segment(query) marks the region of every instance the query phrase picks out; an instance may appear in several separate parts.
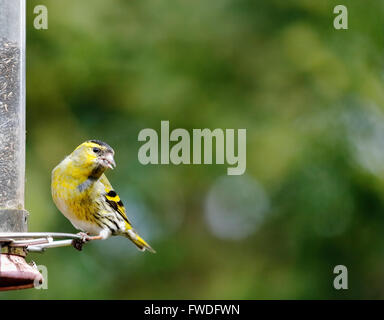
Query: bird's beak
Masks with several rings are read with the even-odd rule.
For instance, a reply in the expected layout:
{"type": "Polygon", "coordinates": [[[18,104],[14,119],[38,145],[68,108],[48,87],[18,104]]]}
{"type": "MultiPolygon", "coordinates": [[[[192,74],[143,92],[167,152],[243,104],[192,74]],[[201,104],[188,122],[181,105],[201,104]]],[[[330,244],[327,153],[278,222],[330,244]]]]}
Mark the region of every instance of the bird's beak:
{"type": "Polygon", "coordinates": [[[113,168],[116,167],[116,162],[115,164],[114,158],[112,153],[107,153],[103,159],[106,163],[106,166],[111,169],[115,169],[113,168]]]}

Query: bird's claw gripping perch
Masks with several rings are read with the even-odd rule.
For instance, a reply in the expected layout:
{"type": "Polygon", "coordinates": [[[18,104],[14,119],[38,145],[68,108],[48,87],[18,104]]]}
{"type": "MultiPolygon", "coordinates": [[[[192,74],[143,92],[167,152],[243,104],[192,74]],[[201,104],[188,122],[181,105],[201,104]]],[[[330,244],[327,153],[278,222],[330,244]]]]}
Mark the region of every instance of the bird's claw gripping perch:
{"type": "Polygon", "coordinates": [[[85,233],[81,232],[77,234],[82,237],[79,239],[73,239],[72,242],[73,247],[79,251],[81,251],[84,244],[92,239],[91,238],[87,233],[85,233]]]}

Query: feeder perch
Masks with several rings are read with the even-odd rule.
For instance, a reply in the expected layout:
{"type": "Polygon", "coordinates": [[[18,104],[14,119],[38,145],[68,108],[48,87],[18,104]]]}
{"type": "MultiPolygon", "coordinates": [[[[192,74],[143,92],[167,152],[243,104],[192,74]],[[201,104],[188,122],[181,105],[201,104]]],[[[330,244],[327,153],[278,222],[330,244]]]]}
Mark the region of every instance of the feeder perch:
{"type": "MultiPolygon", "coordinates": [[[[26,232],[28,212],[24,208],[25,153],[25,0],[0,0],[0,232],[26,232]]],[[[27,252],[26,247],[15,247],[9,246],[9,242],[0,242],[0,290],[7,290],[29,288],[42,281],[42,277],[37,268],[27,263],[25,259],[27,252]]]]}

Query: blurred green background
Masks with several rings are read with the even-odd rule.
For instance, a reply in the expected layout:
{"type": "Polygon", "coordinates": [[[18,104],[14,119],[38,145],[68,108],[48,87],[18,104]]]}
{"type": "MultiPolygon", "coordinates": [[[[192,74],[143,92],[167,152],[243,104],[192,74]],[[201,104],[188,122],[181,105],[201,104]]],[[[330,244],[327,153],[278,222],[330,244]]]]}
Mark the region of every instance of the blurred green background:
{"type": "Polygon", "coordinates": [[[69,247],[48,250],[45,254],[30,254],[28,258],[48,268],[48,290],[30,290],[0,293],[0,298],[65,299],[257,299],[384,298],[384,111],[383,68],[384,2],[373,0],[348,0],[349,30],[336,31],[333,27],[333,8],[341,1],[287,0],[189,0],[185,1],[135,0],[28,0],[27,43],[27,124],[26,207],[30,212],[29,231],[77,232],[52,203],[50,192],[50,174],[53,167],[83,141],[91,138],[106,141],[115,149],[117,168],[107,175],[126,205],[129,216],[140,233],[158,251],[156,255],[138,252],[127,239],[117,238],[87,244],[81,253],[69,247]],[[139,131],[144,128],[160,129],[160,120],[169,120],[171,128],[224,128],[247,128],[247,170],[244,176],[226,176],[227,165],[141,165],[137,159],[139,131]],[[333,288],[333,267],[340,263],[349,269],[349,289],[338,291],[333,288]],[[33,8],[39,4],[45,4],[49,11],[49,30],[35,30],[33,8]]]}

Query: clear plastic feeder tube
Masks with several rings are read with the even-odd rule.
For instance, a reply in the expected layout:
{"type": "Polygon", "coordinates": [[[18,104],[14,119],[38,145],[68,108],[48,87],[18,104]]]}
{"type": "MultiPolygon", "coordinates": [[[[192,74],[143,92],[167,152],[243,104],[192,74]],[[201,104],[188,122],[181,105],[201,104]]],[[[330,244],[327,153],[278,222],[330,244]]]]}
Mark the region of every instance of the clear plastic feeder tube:
{"type": "Polygon", "coordinates": [[[24,231],[26,227],[26,214],[24,210],[25,152],[25,0],[0,0],[0,232],[11,231],[24,231]]]}

